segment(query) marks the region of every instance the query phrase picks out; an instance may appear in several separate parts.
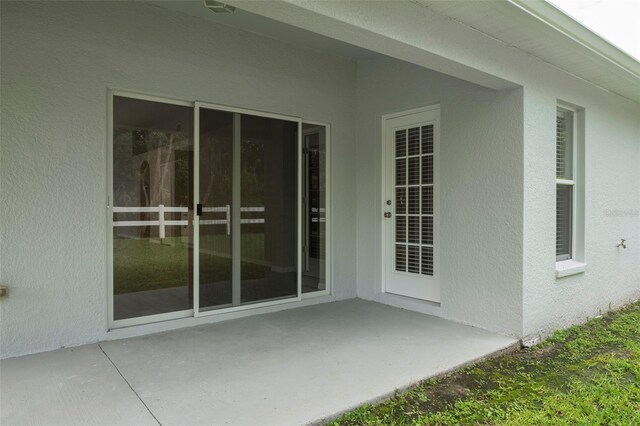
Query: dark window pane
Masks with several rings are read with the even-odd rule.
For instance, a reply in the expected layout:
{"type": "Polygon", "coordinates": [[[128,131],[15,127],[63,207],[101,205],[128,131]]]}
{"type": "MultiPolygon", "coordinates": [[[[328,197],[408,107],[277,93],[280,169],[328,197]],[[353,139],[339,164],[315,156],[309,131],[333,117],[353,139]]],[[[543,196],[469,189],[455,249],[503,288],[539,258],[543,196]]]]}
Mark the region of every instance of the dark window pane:
{"type": "Polygon", "coordinates": [[[188,107],[114,96],[113,111],[113,227],[114,249],[113,255],[114,305],[114,316],[116,320],[191,309],[191,236],[188,231],[188,224],[192,216],[191,212],[193,183],[192,178],[193,156],[193,109],[188,107]],[[172,222],[163,226],[159,218],[172,222]]]}
{"type": "Polygon", "coordinates": [[[573,188],[569,185],[557,185],[556,223],[556,252],[557,260],[563,260],[570,259],[572,254],[572,192],[573,188]]]}
{"type": "Polygon", "coordinates": [[[247,115],[241,115],[241,154],[240,163],[241,185],[241,304],[293,296],[297,295],[297,153],[297,123],[283,120],[247,115]]]}

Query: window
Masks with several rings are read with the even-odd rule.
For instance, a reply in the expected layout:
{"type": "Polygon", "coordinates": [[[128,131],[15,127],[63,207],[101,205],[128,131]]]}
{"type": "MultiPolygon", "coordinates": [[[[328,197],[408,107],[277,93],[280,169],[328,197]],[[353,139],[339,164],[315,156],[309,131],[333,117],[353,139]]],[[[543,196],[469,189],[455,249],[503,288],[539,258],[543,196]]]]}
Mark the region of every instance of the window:
{"type": "Polygon", "coordinates": [[[584,244],[585,238],[585,147],[584,134],[585,113],[584,109],[564,104],[557,106],[556,121],[556,277],[560,278],[584,272],[586,268],[584,244]]]}
{"type": "Polygon", "coordinates": [[[572,259],[573,251],[574,217],[574,197],[576,184],[574,154],[575,150],[574,111],[558,107],[556,123],[556,261],[572,259]]]}

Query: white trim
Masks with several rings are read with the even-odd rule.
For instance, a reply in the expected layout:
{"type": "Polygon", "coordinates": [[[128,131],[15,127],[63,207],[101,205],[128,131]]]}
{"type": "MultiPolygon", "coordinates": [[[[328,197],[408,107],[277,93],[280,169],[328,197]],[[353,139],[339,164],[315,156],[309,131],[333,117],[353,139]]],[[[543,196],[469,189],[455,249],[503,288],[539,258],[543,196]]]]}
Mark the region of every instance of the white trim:
{"type": "Polygon", "coordinates": [[[249,115],[257,116],[276,119],[293,122],[301,122],[301,118],[297,116],[287,115],[283,114],[266,112],[252,109],[236,107],[225,105],[195,100],[194,105],[205,108],[210,109],[235,113],[249,115]]]}
{"type": "Polygon", "coordinates": [[[231,290],[232,302],[232,306],[241,306],[241,294],[242,288],[241,281],[242,245],[241,207],[241,181],[242,177],[241,162],[241,138],[242,118],[240,112],[234,112],[232,116],[232,168],[231,173],[232,177],[231,182],[232,189],[231,204],[231,255],[232,271],[231,278],[232,286],[231,290]]]}
{"type": "Polygon", "coordinates": [[[106,213],[107,217],[106,224],[106,232],[107,240],[106,249],[107,269],[106,273],[107,281],[107,329],[113,328],[114,324],[114,294],[113,271],[114,265],[113,252],[114,248],[113,235],[113,214],[112,210],[113,192],[113,99],[115,92],[109,90],[107,93],[107,142],[106,146],[107,152],[106,159],[107,157],[107,204],[106,213]]]}
{"type": "Polygon", "coordinates": [[[383,125],[386,120],[394,119],[405,116],[436,110],[442,109],[439,103],[427,106],[419,107],[408,110],[398,112],[388,113],[381,116],[383,125]]]}
{"type": "MultiPolygon", "coordinates": [[[[197,207],[200,202],[200,106],[194,102],[194,137],[193,180],[193,204],[192,208],[193,214],[193,225],[192,229],[193,235],[193,242],[192,255],[193,259],[192,263],[193,271],[192,269],[193,301],[193,316],[197,317],[200,312],[200,232],[200,228],[201,222],[200,217],[197,213],[197,207]]],[[[227,221],[227,230],[229,229],[229,225],[227,221]]]]}
{"type": "Polygon", "coordinates": [[[302,171],[303,162],[302,164],[303,149],[302,142],[303,138],[302,131],[302,121],[300,118],[297,123],[297,198],[296,196],[297,221],[296,225],[297,229],[297,234],[296,238],[297,246],[297,254],[296,258],[297,264],[297,271],[296,275],[297,283],[297,299],[298,301],[302,300],[302,246],[303,248],[302,239],[303,237],[302,232],[303,228],[302,223],[302,197],[303,192],[302,171]]]}
{"type": "Polygon", "coordinates": [[[280,298],[276,300],[269,300],[262,302],[250,303],[238,305],[222,308],[210,307],[205,310],[200,310],[198,314],[193,316],[195,318],[220,314],[236,312],[254,308],[271,306],[290,303],[295,302],[301,300],[296,296],[290,296],[288,297],[280,298]]]}
{"type": "Polygon", "coordinates": [[[164,313],[137,317],[115,320],[114,325],[111,329],[118,329],[124,327],[128,327],[147,324],[151,323],[167,321],[184,318],[188,318],[193,316],[193,312],[192,308],[187,310],[184,310],[164,313]]]}
{"type": "Polygon", "coordinates": [[[559,278],[565,277],[582,273],[586,272],[586,264],[581,262],[576,261],[572,259],[561,261],[556,262],[556,277],[559,278]]]}
{"type": "Polygon", "coordinates": [[[110,92],[112,96],[118,96],[127,98],[132,99],[142,100],[167,104],[182,106],[194,107],[194,102],[160,95],[153,95],[145,94],[137,92],[127,91],[116,89],[112,89],[110,92]]]}

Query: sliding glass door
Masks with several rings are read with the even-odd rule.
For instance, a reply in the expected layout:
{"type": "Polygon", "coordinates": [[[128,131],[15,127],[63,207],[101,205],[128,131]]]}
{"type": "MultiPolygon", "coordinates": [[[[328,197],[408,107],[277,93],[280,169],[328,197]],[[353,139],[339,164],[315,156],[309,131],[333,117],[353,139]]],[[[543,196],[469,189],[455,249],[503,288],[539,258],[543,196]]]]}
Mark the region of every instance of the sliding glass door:
{"type": "Polygon", "coordinates": [[[109,214],[110,234],[110,327],[126,326],[286,302],[313,295],[328,294],[327,274],[328,158],[327,126],[318,124],[304,124],[298,119],[273,114],[257,113],[200,103],[175,101],[117,92],[111,96],[109,214]]]}
{"type": "Polygon", "coordinates": [[[202,311],[298,297],[298,196],[299,122],[290,120],[218,110],[204,106],[198,106],[199,152],[199,199],[196,206],[199,250],[198,261],[198,311],[202,311]]]}
{"type": "Polygon", "coordinates": [[[232,213],[234,174],[234,114],[230,112],[199,108],[199,182],[197,182],[199,198],[197,209],[199,222],[198,239],[198,261],[196,265],[199,282],[199,300],[198,305],[200,309],[222,308],[232,306],[234,293],[233,288],[232,213]]]}
{"type": "Polygon", "coordinates": [[[112,153],[112,172],[111,212],[112,218],[112,319],[118,321],[139,317],[156,316],[188,310],[192,307],[191,251],[192,243],[191,225],[193,198],[193,107],[115,96],[113,102],[112,153]]]}

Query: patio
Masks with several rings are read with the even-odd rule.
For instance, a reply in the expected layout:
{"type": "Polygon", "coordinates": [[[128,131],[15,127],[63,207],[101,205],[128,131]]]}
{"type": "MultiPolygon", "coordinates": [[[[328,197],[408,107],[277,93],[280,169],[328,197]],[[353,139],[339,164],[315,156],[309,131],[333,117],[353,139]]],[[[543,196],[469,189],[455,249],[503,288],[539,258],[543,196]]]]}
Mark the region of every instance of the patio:
{"type": "Polygon", "coordinates": [[[443,372],[509,347],[517,342],[513,339],[438,318],[366,301],[356,299],[272,313],[187,329],[1,360],[1,424],[18,424],[299,424],[317,422],[365,402],[382,398],[415,382],[443,372]]]}

